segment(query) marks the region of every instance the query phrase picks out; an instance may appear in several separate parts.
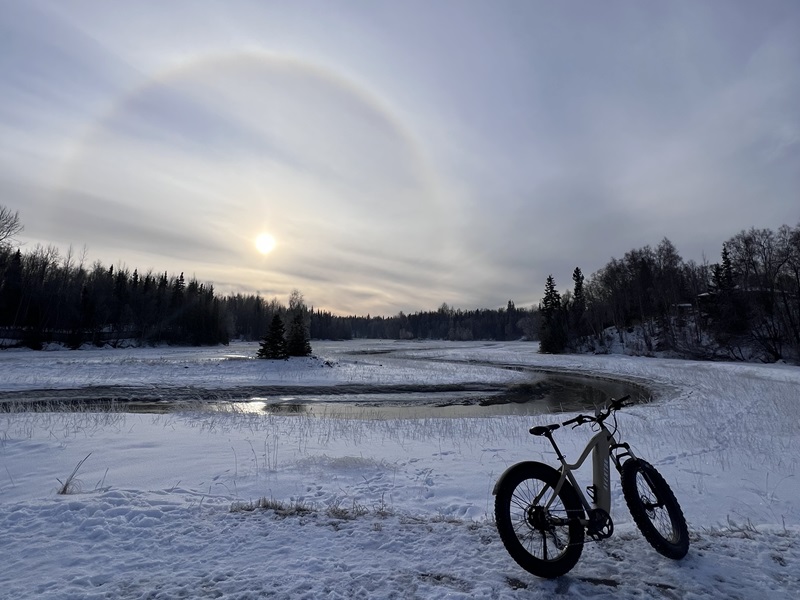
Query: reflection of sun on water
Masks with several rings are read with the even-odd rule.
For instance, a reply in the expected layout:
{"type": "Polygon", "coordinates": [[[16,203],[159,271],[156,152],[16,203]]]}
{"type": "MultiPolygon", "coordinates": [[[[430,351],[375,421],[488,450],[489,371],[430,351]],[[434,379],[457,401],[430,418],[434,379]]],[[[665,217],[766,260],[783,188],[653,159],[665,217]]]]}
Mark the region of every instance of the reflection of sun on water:
{"type": "Polygon", "coordinates": [[[256,247],[259,252],[265,255],[269,253],[275,248],[276,242],[275,238],[271,234],[263,233],[258,235],[255,242],[256,247]]]}

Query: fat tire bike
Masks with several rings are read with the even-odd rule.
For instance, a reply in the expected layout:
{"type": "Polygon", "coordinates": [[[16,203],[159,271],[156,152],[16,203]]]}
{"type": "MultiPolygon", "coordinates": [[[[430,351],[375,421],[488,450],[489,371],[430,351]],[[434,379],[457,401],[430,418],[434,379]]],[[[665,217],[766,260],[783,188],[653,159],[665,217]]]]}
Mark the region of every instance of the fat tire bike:
{"type": "Polygon", "coordinates": [[[563,576],[576,565],[581,555],[586,536],[595,541],[606,539],[613,534],[614,526],[610,514],[611,497],[609,463],[613,463],[619,473],[623,495],[635,523],[645,538],[656,551],[669,558],[679,560],[687,554],[689,546],[688,528],[681,508],[667,482],[651,464],[635,456],[627,443],[620,443],[615,412],[626,405],[629,395],[616,400],[612,399],[605,408],[599,406],[593,416],[581,414],[560,424],[537,426],[530,429],[531,434],[548,438],[561,465],[558,469],[540,462],[526,461],[511,466],[500,477],[494,487],[496,525],[502,542],[511,556],[522,568],[539,577],[552,578],[563,576]],[[569,464],[555,442],[552,432],[562,426],[576,427],[590,422],[596,432],[575,464],[569,464]],[[581,467],[591,452],[593,460],[593,484],[586,489],[590,503],[578,484],[573,472],[581,467]]]}

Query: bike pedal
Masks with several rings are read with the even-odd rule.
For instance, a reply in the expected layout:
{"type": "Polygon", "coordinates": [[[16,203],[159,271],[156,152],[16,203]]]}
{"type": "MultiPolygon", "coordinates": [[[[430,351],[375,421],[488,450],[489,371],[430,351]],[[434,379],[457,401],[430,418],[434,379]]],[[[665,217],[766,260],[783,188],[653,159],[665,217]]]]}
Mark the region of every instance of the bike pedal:
{"type": "Polygon", "coordinates": [[[587,494],[588,494],[590,498],[592,503],[596,503],[596,497],[597,489],[595,485],[591,485],[586,488],[587,494]]]}

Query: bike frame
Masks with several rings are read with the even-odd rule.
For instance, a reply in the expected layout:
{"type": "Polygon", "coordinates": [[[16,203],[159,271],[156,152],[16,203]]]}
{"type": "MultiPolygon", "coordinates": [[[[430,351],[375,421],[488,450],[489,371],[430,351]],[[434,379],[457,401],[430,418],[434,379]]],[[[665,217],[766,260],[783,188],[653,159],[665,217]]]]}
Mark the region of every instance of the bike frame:
{"type": "MultiPolygon", "coordinates": [[[[547,436],[555,450],[561,465],[559,469],[560,477],[552,495],[545,505],[548,509],[558,495],[565,481],[569,481],[578,494],[587,514],[594,508],[601,509],[610,515],[611,503],[610,474],[610,463],[613,459],[617,471],[621,469],[621,460],[625,455],[636,459],[627,443],[620,443],[603,423],[599,423],[600,430],[590,439],[581,455],[574,464],[568,463],[558,447],[552,436],[547,436]],[[591,503],[587,500],[586,496],[574,476],[573,471],[579,469],[587,459],[591,452],[593,460],[593,484],[590,489],[591,503]]],[[[537,500],[546,492],[544,489],[537,500]]]]}

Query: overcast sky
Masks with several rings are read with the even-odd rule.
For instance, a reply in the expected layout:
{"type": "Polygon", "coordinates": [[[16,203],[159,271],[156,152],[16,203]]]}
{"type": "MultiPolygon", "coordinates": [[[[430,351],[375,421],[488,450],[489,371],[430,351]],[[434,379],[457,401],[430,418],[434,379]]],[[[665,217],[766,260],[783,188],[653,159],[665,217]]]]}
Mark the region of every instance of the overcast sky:
{"type": "Polygon", "coordinates": [[[549,273],[563,292],[572,286],[571,271],[578,265],[587,276],[629,250],[670,238],[684,259],[718,261],[722,243],[743,229],[800,223],[800,1],[714,1],[324,1],[0,1],[0,203],[21,214],[24,250],[48,243],[105,264],[194,276],[222,293],[257,293],[286,302],[291,289],[300,288],[309,304],[347,314],[392,314],[434,309],[443,303],[465,309],[538,304],[549,273]],[[254,240],[266,232],[275,238],[275,249],[262,255],[254,240]]]}

